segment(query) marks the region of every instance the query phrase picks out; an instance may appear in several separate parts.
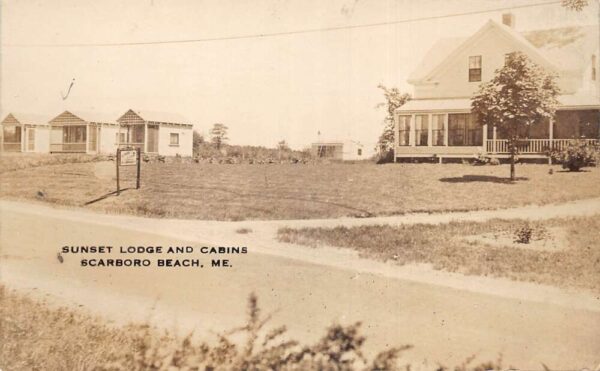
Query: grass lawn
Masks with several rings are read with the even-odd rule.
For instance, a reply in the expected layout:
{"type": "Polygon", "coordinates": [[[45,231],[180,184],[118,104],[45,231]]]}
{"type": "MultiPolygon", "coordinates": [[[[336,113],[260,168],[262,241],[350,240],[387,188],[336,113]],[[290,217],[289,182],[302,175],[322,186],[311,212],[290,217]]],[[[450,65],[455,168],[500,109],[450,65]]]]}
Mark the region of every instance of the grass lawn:
{"type": "Polygon", "coordinates": [[[561,228],[564,232],[563,249],[547,250],[535,250],[523,244],[522,247],[501,246],[462,239],[462,237],[477,235],[493,232],[507,232],[512,235],[514,231],[528,224],[521,220],[494,220],[483,223],[469,222],[456,222],[439,225],[418,224],[395,227],[385,226],[338,227],[331,229],[324,228],[280,229],[277,235],[280,241],[314,246],[325,245],[351,248],[357,250],[362,256],[385,261],[394,261],[401,265],[412,263],[428,263],[437,269],[476,275],[505,277],[518,280],[542,283],[563,287],[578,288],[600,294],[600,217],[582,217],[567,219],[554,219],[549,221],[528,223],[534,229],[544,229],[561,228]]]}
{"type": "MultiPolygon", "coordinates": [[[[590,168],[587,172],[574,173],[562,172],[559,166],[552,166],[554,174],[549,174],[549,165],[517,165],[517,175],[522,179],[513,184],[507,182],[508,166],[475,166],[459,164],[399,164],[375,165],[370,163],[305,165],[297,164],[243,165],[177,163],[170,164],[157,163],[142,165],[142,188],[138,190],[127,190],[118,197],[111,195],[86,207],[94,210],[152,216],[218,220],[331,218],[346,216],[388,215],[419,211],[469,210],[503,208],[529,204],[545,204],[600,196],[600,168],[590,168]]],[[[5,172],[1,174],[0,197],[15,199],[36,199],[59,204],[81,206],[115,190],[114,162],[100,162],[51,165],[5,172]]],[[[126,188],[133,185],[133,167],[123,168],[126,188]]]]}

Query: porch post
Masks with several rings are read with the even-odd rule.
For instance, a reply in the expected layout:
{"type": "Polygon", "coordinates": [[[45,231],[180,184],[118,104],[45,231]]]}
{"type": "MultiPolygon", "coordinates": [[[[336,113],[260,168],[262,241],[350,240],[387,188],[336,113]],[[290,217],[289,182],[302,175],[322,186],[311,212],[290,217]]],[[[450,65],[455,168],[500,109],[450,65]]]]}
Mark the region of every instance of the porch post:
{"type": "Polygon", "coordinates": [[[416,133],[416,116],[417,115],[413,114],[411,116],[411,122],[409,136],[409,146],[410,146],[414,147],[416,144],[416,139],[415,141],[416,133]]]}
{"type": "Polygon", "coordinates": [[[444,115],[444,121],[443,125],[444,129],[443,131],[444,135],[444,146],[448,146],[448,140],[449,122],[449,114],[447,113],[445,114],[444,115]]]}
{"type": "Polygon", "coordinates": [[[497,153],[497,128],[494,124],[493,131],[493,153],[497,153]]]}
{"type": "Polygon", "coordinates": [[[487,129],[487,124],[484,124],[483,127],[483,134],[482,132],[483,140],[483,149],[484,153],[487,153],[487,139],[488,134],[487,129]]]}
{"type": "Polygon", "coordinates": [[[146,121],[144,123],[144,139],[143,152],[146,153],[147,153],[147,149],[148,135],[148,125],[146,121]]]}
{"type": "MultiPolygon", "coordinates": [[[[552,149],[554,148],[553,141],[553,133],[554,119],[552,118],[550,118],[548,122],[549,128],[549,148],[552,149]]],[[[552,157],[550,156],[548,156],[548,164],[551,165],[552,165],[552,157]]]]}
{"type": "Polygon", "coordinates": [[[433,123],[432,116],[433,116],[431,112],[427,115],[428,123],[428,141],[427,145],[430,147],[431,147],[433,143],[432,138],[432,121],[433,123]]]}
{"type": "Polygon", "coordinates": [[[86,155],[89,151],[89,123],[86,123],[86,135],[85,139],[86,151],[86,155]]]}
{"type": "Polygon", "coordinates": [[[397,160],[396,157],[396,150],[399,140],[399,116],[397,112],[394,112],[393,118],[394,120],[394,141],[392,151],[393,149],[393,153],[394,159],[393,157],[393,161],[395,164],[397,160]]]}

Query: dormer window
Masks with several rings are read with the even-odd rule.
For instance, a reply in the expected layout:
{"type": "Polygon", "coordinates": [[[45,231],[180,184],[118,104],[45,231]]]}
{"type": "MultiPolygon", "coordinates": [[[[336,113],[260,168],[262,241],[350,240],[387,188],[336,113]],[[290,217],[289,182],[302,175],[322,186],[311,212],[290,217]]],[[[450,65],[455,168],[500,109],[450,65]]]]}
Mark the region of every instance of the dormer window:
{"type": "Polygon", "coordinates": [[[481,81],[482,73],[482,57],[480,56],[470,56],[469,59],[469,82],[477,82],[481,81]]]}
{"type": "Polygon", "coordinates": [[[597,60],[596,55],[592,55],[591,75],[591,78],[594,82],[597,78],[597,60]]]}

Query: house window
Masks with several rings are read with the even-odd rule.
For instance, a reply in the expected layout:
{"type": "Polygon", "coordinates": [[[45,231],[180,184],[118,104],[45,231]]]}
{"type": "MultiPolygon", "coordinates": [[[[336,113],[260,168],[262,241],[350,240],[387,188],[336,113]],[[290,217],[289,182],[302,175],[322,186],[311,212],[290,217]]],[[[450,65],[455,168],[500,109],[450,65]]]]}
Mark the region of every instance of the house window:
{"type": "Polygon", "coordinates": [[[596,80],[597,76],[597,62],[596,55],[592,55],[592,59],[591,74],[591,78],[594,82],[596,80]]]}
{"type": "Polygon", "coordinates": [[[432,146],[443,146],[444,144],[445,116],[444,114],[433,114],[432,117],[432,146]]]}
{"type": "Polygon", "coordinates": [[[179,144],[179,134],[177,133],[170,133],[170,145],[174,146],[178,146],[179,144]]]}
{"type": "Polygon", "coordinates": [[[357,154],[358,156],[362,156],[362,149],[360,148],[357,149],[357,154]]]}
{"type": "Polygon", "coordinates": [[[482,57],[480,56],[470,56],[469,59],[469,82],[477,82],[481,81],[482,71],[482,57]]]}
{"type": "Polygon", "coordinates": [[[428,115],[415,115],[415,146],[428,146],[428,115]]]}
{"type": "Polygon", "coordinates": [[[409,146],[410,134],[411,116],[407,115],[403,115],[398,117],[398,129],[399,127],[398,134],[399,135],[398,142],[398,146],[409,146]]]}
{"type": "Polygon", "coordinates": [[[448,146],[478,146],[482,145],[483,139],[482,127],[477,122],[473,114],[449,114],[448,121],[448,146]]]}

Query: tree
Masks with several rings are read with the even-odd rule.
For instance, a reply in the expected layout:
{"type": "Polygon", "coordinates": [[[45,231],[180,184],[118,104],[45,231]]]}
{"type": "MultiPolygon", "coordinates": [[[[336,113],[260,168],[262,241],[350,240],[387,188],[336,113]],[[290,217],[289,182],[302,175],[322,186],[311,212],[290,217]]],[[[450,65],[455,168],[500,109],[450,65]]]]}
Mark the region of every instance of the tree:
{"type": "Polygon", "coordinates": [[[384,129],[378,140],[378,151],[383,154],[392,150],[394,145],[394,135],[395,129],[394,114],[395,110],[403,105],[412,98],[408,93],[402,93],[396,88],[388,88],[381,84],[377,86],[384,91],[385,102],[377,104],[377,108],[386,107],[387,113],[384,122],[384,129]]]}
{"type": "Polygon", "coordinates": [[[288,151],[291,149],[285,140],[282,140],[277,143],[277,147],[279,151],[288,151]]]}
{"type": "Polygon", "coordinates": [[[488,82],[481,84],[478,91],[472,98],[472,111],[477,115],[479,124],[497,127],[509,139],[510,159],[510,180],[515,181],[515,157],[520,136],[529,126],[538,125],[548,119],[553,118],[558,104],[557,97],[559,89],[556,83],[556,76],[547,72],[540,66],[531,61],[526,55],[520,52],[516,52],[509,55],[505,64],[501,69],[496,70],[494,78],[488,82]]]}
{"type": "Polygon", "coordinates": [[[215,145],[218,150],[220,150],[221,146],[228,141],[227,135],[228,127],[221,123],[215,123],[210,131],[211,139],[212,143],[215,145]]]}
{"type": "Polygon", "coordinates": [[[193,132],[193,151],[195,154],[199,153],[200,146],[204,143],[204,136],[197,131],[195,129],[193,132]]]}

